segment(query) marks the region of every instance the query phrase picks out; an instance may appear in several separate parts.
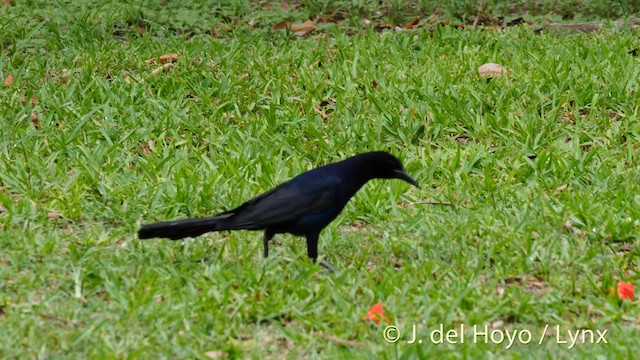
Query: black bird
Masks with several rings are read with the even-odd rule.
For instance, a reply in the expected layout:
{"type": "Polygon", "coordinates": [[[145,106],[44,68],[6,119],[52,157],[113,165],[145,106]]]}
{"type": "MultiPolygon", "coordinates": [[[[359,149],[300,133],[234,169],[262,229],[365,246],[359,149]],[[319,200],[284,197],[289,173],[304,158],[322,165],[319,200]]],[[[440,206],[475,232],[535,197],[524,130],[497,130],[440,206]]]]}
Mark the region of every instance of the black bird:
{"type": "MultiPolygon", "coordinates": [[[[234,209],[209,218],[198,218],[172,221],[143,225],[137,234],[140,239],[159,237],[175,240],[187,237],[194,237],[208,232],[228,230],[264,230],[263,244],[264,248],[264,257],[268,257],[268,244],[275,234],[288,233],[298,236],[305,236],[307,243],[307,255],[316,262],[318,255],[317,247],[320,232],[341,212],[347,203],[364,184],[373,178],[390,179],[394,178],[403,180],[419,188],[417,182],[406,172],[398,159],[386,152],[371,152],[357,155],[342,161],[316,168],[302,174],[248,201],[234,209]]],[[[333,269],[328,263],[320,262],[323,267],[333,269]]]]}

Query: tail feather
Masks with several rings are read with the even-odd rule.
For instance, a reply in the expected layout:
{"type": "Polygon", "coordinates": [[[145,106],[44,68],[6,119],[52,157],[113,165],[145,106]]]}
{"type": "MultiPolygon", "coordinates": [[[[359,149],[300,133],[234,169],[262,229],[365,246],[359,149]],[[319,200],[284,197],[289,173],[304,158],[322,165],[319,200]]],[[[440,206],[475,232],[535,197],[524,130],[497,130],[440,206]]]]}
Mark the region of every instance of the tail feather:
{"type": "Polygon", "coordinates": [[[188,237],[193,237],[201,235],[205,233],[213,231],[226,230],[223,225],[223,221],[231,215],[223,215],[219,216],[206,218],[200,218],[180,220],[163,222],[143,225],[138,232],[139,239],[146,239],[158,237],[176,240],[188,237]]]}

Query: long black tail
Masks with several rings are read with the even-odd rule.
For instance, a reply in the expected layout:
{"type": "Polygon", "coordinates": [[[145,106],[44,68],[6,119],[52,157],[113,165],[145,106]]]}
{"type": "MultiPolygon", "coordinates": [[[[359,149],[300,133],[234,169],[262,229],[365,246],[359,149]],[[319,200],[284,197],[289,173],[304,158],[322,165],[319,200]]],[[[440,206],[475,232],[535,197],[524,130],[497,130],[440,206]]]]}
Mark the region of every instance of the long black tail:
{"type": "Polygon", "coordinates": [[[205,233],[213,231],[226,230],[223,225],[224,221],[230,215],[221,215],[216,217],[206,218],[199,218],[171,221],[143,225],[138,232],[139,239],[146,239],[158,237],[176,240],[188,237],[193,237],[201,235],[205,233]]]}

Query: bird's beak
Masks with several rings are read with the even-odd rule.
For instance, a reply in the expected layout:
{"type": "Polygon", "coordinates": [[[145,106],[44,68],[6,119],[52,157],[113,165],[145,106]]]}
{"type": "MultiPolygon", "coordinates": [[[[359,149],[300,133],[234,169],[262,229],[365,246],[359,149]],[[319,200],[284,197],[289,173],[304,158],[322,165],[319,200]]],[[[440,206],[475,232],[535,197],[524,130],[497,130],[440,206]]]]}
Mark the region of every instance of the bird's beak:
{"type": "Polygon", "coordinates": [[[401,170],[395,170],[394,172],[395,178],[403,180],[417,187],[418,188],[420,188],[419,184],[406,172],[401,170]]]}

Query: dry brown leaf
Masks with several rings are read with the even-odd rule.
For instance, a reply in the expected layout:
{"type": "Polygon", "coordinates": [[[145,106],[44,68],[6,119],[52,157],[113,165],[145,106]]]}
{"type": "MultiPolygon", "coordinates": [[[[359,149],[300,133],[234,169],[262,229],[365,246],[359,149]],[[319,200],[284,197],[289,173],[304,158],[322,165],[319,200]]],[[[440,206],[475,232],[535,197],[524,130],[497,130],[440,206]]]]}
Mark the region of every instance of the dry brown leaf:
{"type": "Polygon", "coordinates": [[[174,63],[167,63],[153,70],[151,74],[155,76],[156,75],[162,72],[163,72],[167,71],[173,67],[174,67],[174,63]]]}
{"type": "Polygon", "coordinates": [[[569,230],[571,232],[574,230],[573,223],[571,220],[567,220],[564,225],[565,229],[569,230]]]}
{"type": "Polygon", "coordinates": [[[359,220],[353,220],[351,224],[351,226],[355,229],[360,230],[365,228],[369,224],[365,221],[359,220]]]}
{"type": "Polygon", "coordinates": [[[317,17],[315,20],[316,23],[328,23],[339,24],[339,22],[337,19],[330,17],[325,17],[319,16],[321,17],[317,17]]]}
{"type": "Polygon", "coordinates": [[[291,24],[290,28],[296,35],[300,36],[304,36],[314,31],[318,28],[312,20],[308,20],[303,23],[297,24],[291,24]]]}
{"type": "Polygon", "coordinates": [[[402,259],[397,259],[397,260],[394,264],[394,268],[395,270],[399,270],[399,269],[403,268],[403,264],[402,259]]]}
{"type": "Polygon", "coordinates": [[[563,118],[565,122],[569,123],[570,124],[574,124],[575,122],[575,117],[572,110],[566,112],[563,118]]]}
{"type": "Polygon", "coordinates": [[[210,34],[216,38],[222,38],[225,36],[222,34],[231,30],[231,27],[227,24],[222,24],[210,30],[210,34]]]}
{"type": "Polygon", "coordinates": [[[155,144],[153,140],[149,140],[148,142],[141,147],[141,151],[145,154],[148,154],[154,151],[155,149],[155,144]]]}
{"type": "Polygon", "coordinates": [[[61,71],[60,75],[58,76],[58,80],[59,82],[64,84],[65,83],[68,81],[69,75],[68,70],[65,68],[64,67],[61,71]]]}
{"type": "Polygon", "coordinates": [[[547,286],[544,281],[534,276],[532,277],[528,277],[525,285],[525,289],[531,292],[540,292],[547,289],[547,286]]]}
{"type": "Polygon", "coordinates": [[[387,29],[392,29],[394,28],[392,24],[391,23],[383,24],[380,23],[375,25],[375,30],[379,32],[380,32],[387,29]]]}
{"type": "Polygon", "coordinates": [[[7,212],[7,208],[3,207],[5,206],[0,206],[0,214],[2,214],[6,212],[7,212]]]}
{"type": "Polygon", "coordinates": [[[568,184],[564,184],[555,189],[555,193],[559,193],[567,189],[569,185],[568,184]]]}
{"type": "Polygon", "coordinates": [[[482,65],[478,68],[478,72],[480,76],[487,78],[499,77],[506,74],[506,68],[499,64],[491,63],[487,63],[482,65]]]}
{"type": "Polygon", "coordinates": [[[177,62],[180,57],[180,55],[173,53],[168,53],[170,54],[165,54],[159,57],[159,62],[162,64],[172,63],[177,62]]]}
{"type": "Polygon", "coordinates": [[[251,18],[248,22],[248,25],[251,27],[255,27],[257,24],[257,22],[255,18],[251,18]]]}
{"type": "Polygon", "coordinates": [[[405,28],[410,29],[421,27],[423,25],[420,23],[420,19],[417,17],[415,17],[409,22],[405,25],[405,28]]]}
{"type": "Polygon", "coordinates": [[[290,4],[288,3],[281,3],[280,6],[281,8],[286,10],[290,8],[290,4]]]}
{"type": "Polygon", "coordinates": [[[213,37],[219,39],[224,38],[224,36],[221,31],[217,30],[219,29],[213,28],[215,29],[211,29],[209,32],[213,37]]]}
{"type": "Polygon", "coordinates": [[[376,264],[374,262],[370,261],[364,266],[370,271],[374,271],[376,268],[376,264]]]}
{"type": "Polygon", "coordinates": [[[6,6],[10,6],[15,4],[14,3],[13,0],[4,0],[1,4],[0,2],[0,7],[6,6]]]}
{"type": "Polygon", "coordinates": [[[336,104],[336,100],[334,99],[327,99],[329,100],[324,100],[314,108],[315,113],[320,115],[321,116],[323,120],[327,120],[329,116],[334,110],[331,106],[336,104]]]}
{"type": "Polygon", "coordinates": [[[14,82],[14,75],[11,73],[10,72],[4,80],[3,83],[4,86],[8,86],[13,84],[14,82]]]}
{"type": "Polygon", "coordinates": [[[144,61],[148,65],[158,62],[161,64],[164,64],[177,62],[181,55],[173,53],[169,53],[167,54],[161,55],[160,57],[156,58],[151,58],[144,61]]]}
{"type": "Polygon", "coordinates": [[[274,30],[278,30],[285,29],[291,27],[291,21],[285,20],[274,25],[273,28],[274,30]]]}
{"type": "Polygon", "coordinates": [[[32,112],[31,116],[31,120],[36,129],[40,129],[39,122],[38,116],[36,112],[32,112]]]}
{"type": "Polygon", "coordinates": [[[611,120],[618,121],[623,119],[627,117],[626,116],[623,112],[611,111],[610,111],[609,110],[608,115],[611,120]]]}
{"type": "MultiPolygon", "coordinates": [[[[34,95],[29,98],[29,102],[31,106],[35,106],[35,105],[39,104],[40,101],[38,97],[34,95]]],[[[27,100],[26,96],[22,96],[22,97],[21,101],[23,105],[25,105],[27,104],[27,100]]]]}
{"type": "Polygon", "coordinates": [[[129,76],[128,75],[124,77],[124,82],[128,84],[131,84],[131,80],[129,76]]]}
{"type": "Polygon", "coordinates": [[[51,213],[48,213],[47,217],[50,219],[58,219],[62,218],[62,215],[58,213],[54,212],[49,212],[51,213]]]}
{"type": "Polygon", "coordinates": [[[571,220],[567,220],[564,225],[565,229],[572,233],[574,235],[580,237],[584,236],[585,234],[582,230],[575,228],[573,223],[571,220]]]}
{"type": "Polygon", "coordinates": [[[378,88],[378,84],[375,79],[373,81],[372,79],[371,85],[373,89],[378,88]]]}

